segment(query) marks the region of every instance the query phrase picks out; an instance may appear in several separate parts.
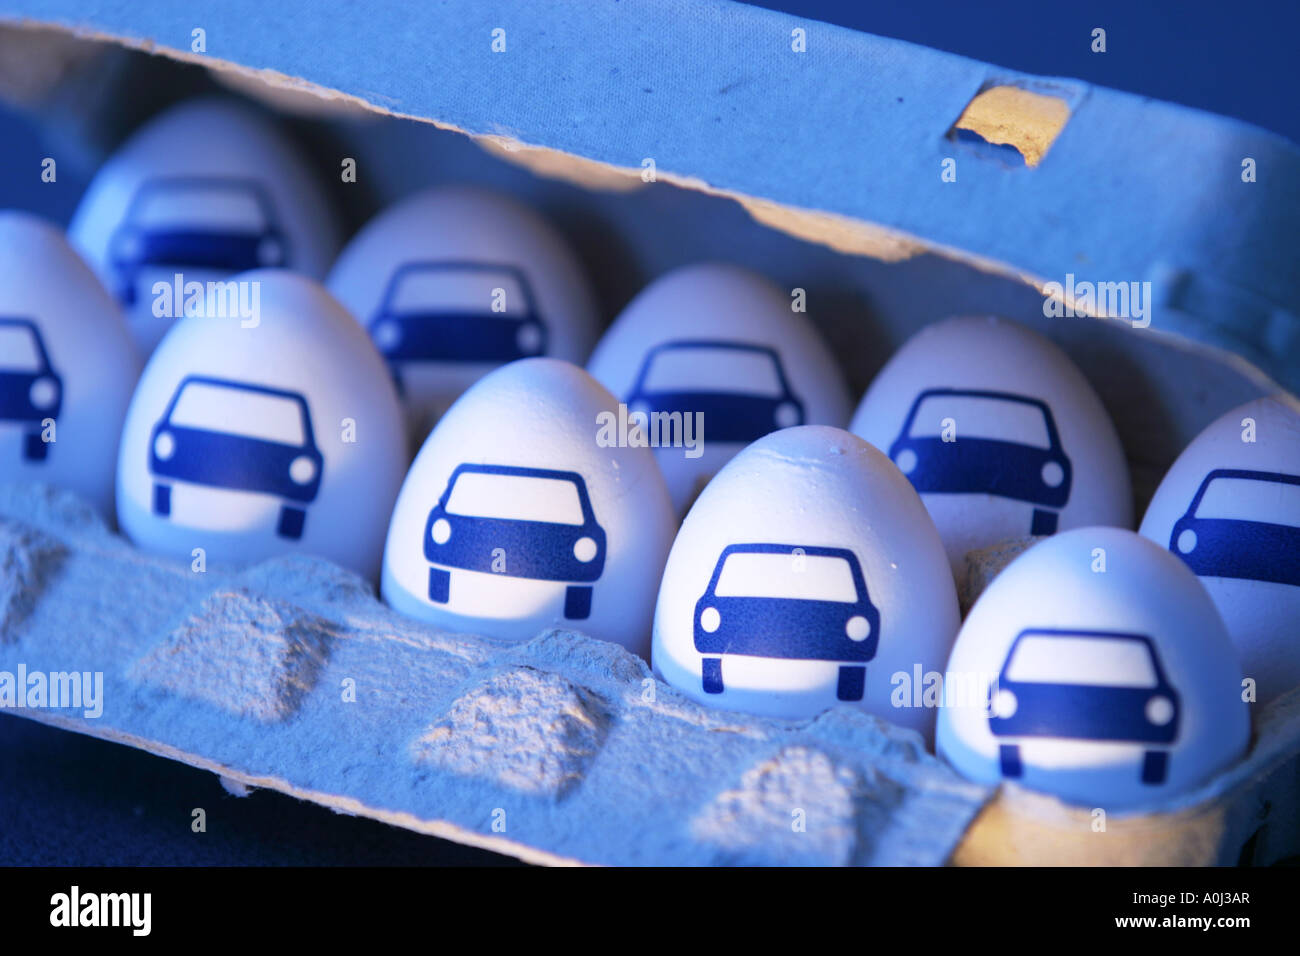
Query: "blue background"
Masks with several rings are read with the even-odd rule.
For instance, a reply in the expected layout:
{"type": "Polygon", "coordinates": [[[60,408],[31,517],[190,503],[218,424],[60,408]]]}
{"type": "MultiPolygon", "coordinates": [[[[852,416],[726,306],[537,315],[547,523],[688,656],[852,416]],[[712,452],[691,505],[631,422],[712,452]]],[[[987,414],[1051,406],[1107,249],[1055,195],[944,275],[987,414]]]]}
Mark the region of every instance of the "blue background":
{"type": "MultiPolygon", "coordinates": [[[[0,864],[401,864],[509,862],[503,858],[366,820],[338,816],[325,809],[266,791],[242,800],[225,794],[214,775],[119,746],[3,715],[0,730],[0,864]],[[189,827],[194,807],[207,810],[208,832],[196,835],[189,827]]],[[[1300,2],[1292,0],[1246,4],[1175,2],[1094,2],[1076,5],[1028,0],[877,3],[864,0],[768,0],[752,4],[931,46],[1029,73],[1066,76],[1237,117],[1300,142],[1299,82],[1300,2]],[[1092,28],[1107,30],[1107,53],[1091,53],[1092,28]]],[[[62,176],[57,186],[34,185],[32,158],[51,154],[58,131],[0,104],[0,207],[25,208],[66,223],[84,186],[84,175],[62,176]]]]}
{"type": "Polygon", "coordinates": [[[906,40],[1028,73],[1069,77],[1206,110],[1250,122],[1300,143],[1300,1],[1284,0],[1232,3],[1221,0],[1091,0],[1085,3],[1060,0],[940,0],[929,2],[861,0],[751,0],[750,5],[791,13],[861,31],[906,40]],[[1091,53],[1091,33],[1096,26],[1106,29],[1107,53],[1091,53]]]}

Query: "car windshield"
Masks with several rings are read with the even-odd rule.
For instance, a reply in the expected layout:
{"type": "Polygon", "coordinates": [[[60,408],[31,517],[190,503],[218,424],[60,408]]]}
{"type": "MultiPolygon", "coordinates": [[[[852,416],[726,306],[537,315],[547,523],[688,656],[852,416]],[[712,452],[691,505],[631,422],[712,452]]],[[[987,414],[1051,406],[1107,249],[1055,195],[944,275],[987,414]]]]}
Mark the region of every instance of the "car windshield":
{"type": "Polygon", "coordinates": [[[266,228],[265,216],[254,192],[244,185],[229,183],[184,182],[154,185],[145,191],[133,213],[133,224],[146,228],[160,228],[191,229],[214,232],[245,232],[258,233],[266,228]]]}
{"type": "Polygon", "coordinates": [[[12,372],[29,372],[38,371],[44,366],[33,331],[30,327],[19,325],[0,325],[0,369],[12,372]]]}
{"type": "Polygon", "coordinates": [[[714,591],[717,597],[751,597],[856,603],[858,596],[850,564],[843,557],[800,554],[792,548],[792,552],[772,553],[734,552],[727,557],[714,591]]]}
{"type": "Polygon", "coordinates": [[[293,398],[232,386],[198,382],[191,382],[184,387],[168,420],[172,426],[212,431],[296,446],[305,445],[305,433],[302,406],[293,398]]]}
{"type": "Polygon", "coordinates": [[[585,523],[581,502],[576,483],[571,480],[513,474],[494,474],[478,472],[462,472],[453,484],[445,510],[450,514],[471,517],[553,523],[580,526],[585,523]]]}
{"type": "Polygon", "coordinates": [[[1197,518],[1260,522],[1300,527],[1300,484],[1248,478],[1218,477],[1209,482],[1194,513],[1197,518]]]}
{"type": "Polygon", "coordinates": [[[928,396],[921,402],[911,423],[910,436],[916,438],[942,437],[948,418],[954,423],[958,443],[964,437],[996,440],[1049,449],[1051,444],[1044,414],[1038,406],[1026,402],[981,396],[937,394],[928,396]]]}
{"type": "Polygon", "coordinates": [[[388,305],[389,311],[396,313],[468,314],[489,318],[522,318],[530,312],[530,304],[517,277],[506,270],[434,266],[411,269],[401,274],[388,305]]]}
{"type": "Polygon", "coordinates": [[[654,356],[641,387],[644,392],[668,392],[717,391],[750,394],[776,398],[782,397],[783,390],[776,365],[771,355],[762,351],[711,346],[688,345],[660,350],[654,356]]]}
{"type": "Polygon", "coordinates": [[[1145,643],[1134,639],[1085,636],[1043,636],[1025,636],[1016,644],[1013,658],[1006,670],[1006,680],[1011,682],[1098,686],[1128,688],[1148,688],[1157,686],[1157,675],[1149,650],[1145,643]]]}

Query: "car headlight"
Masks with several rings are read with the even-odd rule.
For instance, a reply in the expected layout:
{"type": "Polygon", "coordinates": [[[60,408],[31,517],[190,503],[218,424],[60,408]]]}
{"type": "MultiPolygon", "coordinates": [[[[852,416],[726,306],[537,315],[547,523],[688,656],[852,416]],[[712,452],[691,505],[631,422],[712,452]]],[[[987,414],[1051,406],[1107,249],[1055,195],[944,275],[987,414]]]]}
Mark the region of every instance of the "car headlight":
{"type": "Polygon", "coordinates": [[[589,536],[583,536],[574,543],[573,550],[574,557],[580,562],[585,563],[589,562],[595,558],[598,550],[597,542],[589,536]]]}
{"type": "Polygon", "coordinates": [[[535,322],[529,322],[520,326],[516,334],[516,343],[520,352],[524,354],[534,354],[540,351],[542,343],[542,334],[540,326],[535,322]]]}
{"type": "Polygon", "coordinates": [[[57,402],[59,390],[57,382],[49,376],[43,376],[36,379],[32,384],[29,391],[29,398],[32,405],[37,408],[46,409],[51,407],[57,402]]]}
{"type": "Polygon", "coordinates": [[[174,436],[169,432],[164,430],[159,432],[154,441],[154,453],[159,460],[167,460],[171,458],[175,451],[175,443],[174,436]]]}
{"type": "Polygon", "coordinates": [[[307,484],[315,477],[317,469],[316,464],[313,459],[305,455],[300,455],[291,462],[289,472],[291,479],[298,484],[307,484]]]}
{"type": "Polygon", "coordinates": [[[990,702],[990,712],[993,717],[1008,718],[1014,715],[1018,706],[1018,702],[1014,693],[1007,689],[1003,688],[997,690],[990,702]]]}
{"type": "Polygon", "coordinates": [[[895,463],[899,469],[905,474],[911,474],[916,468],[918,461],[916,453],[912,449],[904,448],[899,451],[895,456],[895,463]]]}
{"type": "Polygon", "coordinates": [[[1169,723],[1174,717],[1174,706],[1172,700],[1165,696],[1158,694],[1149,699],[1145,707],[1145,716],[1150,723],[1157,726],[1163,726],[1169,723]]]}
{"type": "Polygon", "coordinates": [[[850,640],[857,642],[863,641],[869,636],[871,628],[869,620],[864,615],[854,615],[847,620],[846,627],[846,634],[850,640]]]}
{"type": "Polygon", "coordinates": [[[377,348],[382,352],[392,351],[402,340],[402,328],[400,323],[391,319],[387,319],[374,326],[372,330],[372,338],[377,348]]]}
{"type": "Polygon", "coordinates": [[[272,266],[281,265],[283,258],[283,247],[279,240],[271,236],[266,236],[259,241],[256,252],[258,262],[263,266],[272,266]]]}
{"type": "Polygon", "coordinates": [[[1196,532],[1190,528],[1185,528],[1179,535],[1177,539],[1177,546],[1180,552],[1187,554],[1192,552],[1195,548],[1198,541],[1196,532]]]}
{"type": "Polygon", "coordinates": [[[779,428],[785,428],[794,426],[799,424],[800,420],[800,414],[797,406],[790,402],[783,402],[776,407],[774,414],[774,419],[775,425],[779,428]]]}
{"type": "Polygon", "coordinates": [[[1064,480],[1064,469],[1060,463],[1056,461],[1046,461],[1042,467],[1041,472],[1041,478],[1043,482],[1047,487],[1054,488],[1059,487],[1064,480]]]}
{"type": "Polygon", "coordinates": [[[716,608],[710,606],[703,609],[700,616],[700,625],[703,630],[709,633],[716,632],[720,626],[720,614],[716,608]]]}
{"type": "Polygon", "coordinates": [[[113,241],[113,253],[116,258],[123,261],[135,260],[142,252],[142,243],[139,234],[133,231],[119,233],[113,241]]]}
{"type": "Polygon", "coordinates": [[[443,518],[438,518],[433,523],[431,527],[430,534],[433,542],[440,545],[446,543],[450,538],[452,531],[451,525],[447,519],[443,518]]]}

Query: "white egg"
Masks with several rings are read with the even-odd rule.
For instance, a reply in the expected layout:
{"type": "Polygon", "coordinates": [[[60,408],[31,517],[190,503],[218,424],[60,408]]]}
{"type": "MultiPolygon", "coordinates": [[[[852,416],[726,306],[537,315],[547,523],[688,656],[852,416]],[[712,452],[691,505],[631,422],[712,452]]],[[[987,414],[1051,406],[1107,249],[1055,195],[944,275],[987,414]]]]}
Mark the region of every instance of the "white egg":
{"type": "Polygon", "coordinates": [[[1300,407],[1292,397],[1256,399],[1225,414],[1201,432],[1181,454],[1159,485],[1141,524],[1140,532],[1182,559],[1201,580],[1223,618],[1243,660],[1246,676],[1256,682],[1257,700],[1262,703],[1300,685],[1300,407]]]}
{"type": "Polygon", "coordinates": [[[1132,502],[1128,471],[1119,438],[1097,395],[1063,351],[1044,337],[1020,325],[994,317],[960,317],[933,324],[912,337],[876,376],[856,411],[850,429],[886,452],[917,488],[944,541],[956,580],[964,580],[966,553],[1016,538],[1093,525],[1132,526],[1132,502]]]}
{"type": "Polygon", "coordinates": [[[472,187],[430,189],[406,198],[381,212],[349,242],[329,275],[328,287],[364,326],[392,368],[414,429],[420,438],[462,392],[494,367],[522,358],[548,356],[582,364],[591,350],[598,324],[594,297],[578,260],[561,235],[533,211],[504,196],[472,187]]]}
{"type": "Polygon", "coordinates": [[[1129,530],[1095,527],[1069,531],[1034,545],[1002,571],[972,608],[957,639],[945,675],[937,738],[938,752],[968,778],[991,785],[1006,779],[1087,806],[1111,809],[1155,801],[1197,785],[1242,757],[1247,747],[1251,725],[1238,656],[1208,595],[1185,565],[1166,550],[1129,530]]]}
{"type": "Polygon", "coordinates": [[[775,432],[750,445],[730,461],[706,487],[683,522],[666,565],[655,614],[653,668],[664,680],[695,700],[720,707],[782,717],[807,717],[843,701],[929,736],[936,713],[922,693],[927,674],[937,681],[959,625],[957,598],[941,541],[916,492],[882,453],[849,432],[825,426],[801,426],[775,432]]]}
{"type": "Polygon", "coordinates": [[[676,269],[647,286],[624,310],[599,343],[587,369],[627,405],[629,421],[640,424],[653,444],[676,508],[683,513],[710,478],[745,445],[776,429],[806,424],[845,425],[850,412],[850,398],[836,362],[805,315],[792,311],[790,296],[758,274],[727,264],[703,264],[676,269]]]}
{"type": "Polygon", "coordinates": [[[320,279],[337,253],[340,235],[333,211],[323,200],[314,175],[292,143],[263,115],[236,102],[213,98],[183,103],[164,112],[132,135],[103,165],[84,196],[68,230],[71,239],[126,310],[133,333],[147,355],[179,316],[170,312],[166,290],[180,274],[184,281],[208,282],[256,268],[283,267],[320,279]]]}
{"type": "Polygon", "coordinates": [[[316,281],[282,270],[258,270],[233,277],[251,319],[192,313],[175,324],[149,360],[127,412],[118,461],[118,518],[129,537],[144,548],[190,560],[201,556],[208,568],[215,562],[246,563],[297,550],[326,557],[373,580],[378,574],[385,530],[408,457],[398,400],[382,360],[350,316],[316,281]]]}
{"type": "Polygon", "coordinates": [[[0,211],[0,481],[44,482],[76,491],[91,501],[107,516],[112,514],[115,455],[124,417],[142,362],[116,303],[54,225],[24,213],[0,211]]]}
{"type": "Polygon", "coordinates": [[[404,482],[393,513],[384,556],[382,592],[389,604],[403,613],[452,629],[523,641],[552,626],[572,628],[618,644],[647,657],[654,595],[675,528],[671,502],[649,449],[619,444],[608,423],[617,416],[617,400],[579,367],[559,360],[539,358],[514,362],[488,375],[464,394],[441,419],[420,450],[404,482]]]}

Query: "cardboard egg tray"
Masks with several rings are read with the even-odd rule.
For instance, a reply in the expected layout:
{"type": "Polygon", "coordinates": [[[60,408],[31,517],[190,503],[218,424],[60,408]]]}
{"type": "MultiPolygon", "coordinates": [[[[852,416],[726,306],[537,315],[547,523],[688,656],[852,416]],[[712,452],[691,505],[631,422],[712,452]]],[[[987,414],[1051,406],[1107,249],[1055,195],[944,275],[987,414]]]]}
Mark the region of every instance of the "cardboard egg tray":
{"type": "MultiPolygon", "coordinates": [[[[122,135],[85,106],[88,88],[129,89],[133,76],[192,78],[197,64],[311,129],[322,169],[337,171],[339,156],[356,157],[366,196],[336,186],[327,199],[368,211],[426,184],[462,180],[500,188],[536,205],[560,226],[586,261],[609,316],[651,277],[688,262],[725,258],[809,291],[810,310],[859,394],[895,346],[928,321],[961,312],[1000,313],[1045,333],[1072,355],[1102,397],[1126,446],[1139,514],[1165,469],[1200,429],[1234,405],[1300,382],[1300,149],[1240,123],[1071,81],[1021,76],[970,60],[756,9],[695,0],[592,5],[450,1],[432,9],[338,11],[324,19],[308,1],[199,0],[175,11],[118,0],[0,0],[0,51],[39,51],[47,71],[10,94],[44,110],[94,158],[122,135]],[[1068,278],[1151,283],[1150,326],[1094,315],[1047,318],[1042,303],[1068,278]],[[491,54],[489,25],[505,28],[511,53],[491,54]],[[1244,156],[1269,173],[1247,185],[1239,176],[1244,156]],[[438,37],[436,70],[427,46],[403,38],[438,37]],[[940,179],[944,160],[956,158],[957,182],[940,179]],[[207,53],[190,48],[196,26],[208,37],[207,53]],[[794,29],[805,31],[807,52],[790,50],[794,29]],[[699,55],[695,30],[717,40],[699,55]],[[656,69],[688,55],[690,69],[656,69]]],[[[1273,861],[1300,854],[1300,689],[1254,710],[1249,756],[1195,791],[1130,812],[1103,815],[1007,784],[993,790],[961,779],[909,732],[846,707],[794,723],[700,707],[653,678],[645,664],[618,647],[572,631],[550,631],[522,644],[444,632],[402,617],[376,600],[370,583],[308,556],[205,571],[137,551],[73,496],[31,485],[0,488],[0,673],[54,674],[59,694],[72,692],[72,674],[103,675],[98,717],[72,707],[14,707],[8,713],[127,744],[219,773],[233,791],[260,787],[536,862],[603,864],[1210,864],[1273,861]]],[[[974,556],[983,581],[1003,558],[974,556]]]]}

